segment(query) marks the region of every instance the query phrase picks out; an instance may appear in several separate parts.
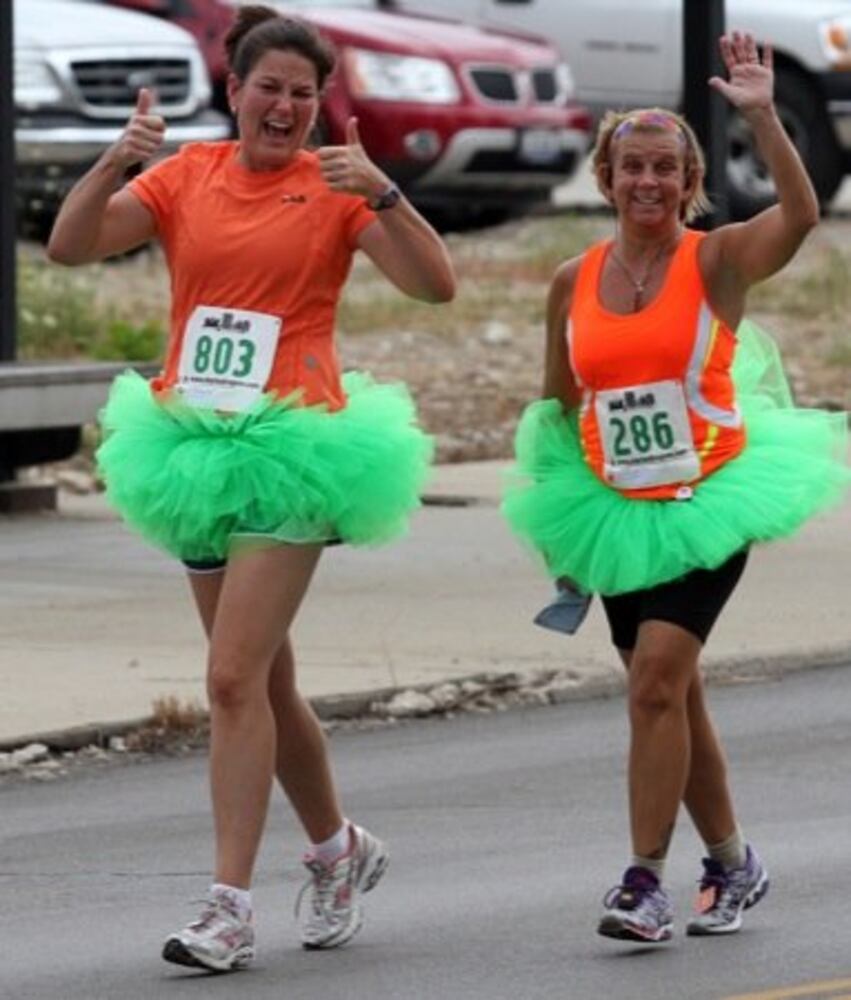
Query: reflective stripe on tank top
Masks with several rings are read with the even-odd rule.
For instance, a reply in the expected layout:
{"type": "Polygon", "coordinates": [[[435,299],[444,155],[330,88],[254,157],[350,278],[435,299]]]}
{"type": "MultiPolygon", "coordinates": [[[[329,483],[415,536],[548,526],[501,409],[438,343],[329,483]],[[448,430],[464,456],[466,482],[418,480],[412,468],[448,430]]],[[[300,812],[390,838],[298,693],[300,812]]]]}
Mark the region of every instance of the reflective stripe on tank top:
{"type": "Polygon", "coordinates": [[[700,306],[697,324],[697,332],[685,379],[685,393],[689,407],[708,423],[736,429],[741,426],[742,420],[738,405],[729,410],[716,406],[703,397],[700,387],[701,375],[710,354],[719,323],[718,319],[714,317],[707,303],[703,301],[700,306]]]}

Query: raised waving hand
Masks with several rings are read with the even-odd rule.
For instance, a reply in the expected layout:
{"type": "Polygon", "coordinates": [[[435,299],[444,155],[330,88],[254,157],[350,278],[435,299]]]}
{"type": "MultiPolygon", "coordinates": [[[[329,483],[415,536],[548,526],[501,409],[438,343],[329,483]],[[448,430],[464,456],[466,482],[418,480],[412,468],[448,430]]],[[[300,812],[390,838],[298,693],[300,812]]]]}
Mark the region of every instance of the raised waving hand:
{"type": "Polygon", "coordinates": [[[729,75],[728,81],[716,76],[710,79],[708,83],[744,114],[753,110],[770,108],[773,103],[774,76],[773,71],[773,53],[770,45],[764,44],[761,57],[754,37],[750,33],[734,31],[730,34],[721,36],[719,46],[722,58],[729,75]]]}

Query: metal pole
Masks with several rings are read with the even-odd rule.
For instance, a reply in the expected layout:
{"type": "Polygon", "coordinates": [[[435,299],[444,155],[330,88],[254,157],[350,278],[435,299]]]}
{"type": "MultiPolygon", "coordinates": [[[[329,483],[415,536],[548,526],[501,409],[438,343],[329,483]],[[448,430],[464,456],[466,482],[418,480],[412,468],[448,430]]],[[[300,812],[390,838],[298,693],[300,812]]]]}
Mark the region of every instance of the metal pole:
{"type": "Polygon", "coordinates": [[[16,355],[16,260],[15,195],[15,158],[14,135],[15,119],[13,85],[13,0],[0,0],[0,362],[13,360],[16,355]]]}
{"type": "Polygon", "coordinates": [[[682,34],[683,50],[684,112],[703,147],[707,160],[706,190],[714,206],[714,212],[695,221],[696,226],[707,229],[716,227],[728,221],[729,217],[726,176],[727,144],[727,108],[725,99],[708,86],[710,76],[723,76],[725,71],[718,49],[718,40],[725,30],[725,0],[683,0],[682,34]]]}

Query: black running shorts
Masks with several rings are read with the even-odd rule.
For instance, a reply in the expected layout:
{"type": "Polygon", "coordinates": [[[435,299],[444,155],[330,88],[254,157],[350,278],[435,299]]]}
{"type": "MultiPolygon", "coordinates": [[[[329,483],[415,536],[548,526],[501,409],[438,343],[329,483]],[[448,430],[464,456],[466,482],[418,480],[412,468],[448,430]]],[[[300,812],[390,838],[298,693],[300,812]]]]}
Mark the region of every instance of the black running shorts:
{"type": "Polygon", "coordinates": [[[639,626],[646,620],[658,620],[675,624],[691,633],[704,643],[724,606],[738,583],[747,561],[748,549],[736,553],[721,566],[713,570],[697,569],[675,580],[650,588],[602,598],[610,629],[613,643],[619,650],[630,651],[635,647],[639,626]]]}

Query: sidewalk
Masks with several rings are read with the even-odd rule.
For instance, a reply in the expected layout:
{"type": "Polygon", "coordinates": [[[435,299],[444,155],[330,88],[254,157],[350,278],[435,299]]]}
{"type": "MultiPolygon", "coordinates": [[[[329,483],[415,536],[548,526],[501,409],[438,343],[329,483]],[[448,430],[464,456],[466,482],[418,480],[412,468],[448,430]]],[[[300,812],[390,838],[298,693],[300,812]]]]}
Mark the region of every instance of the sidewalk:
{"type": "MultiPolygon", "coordinates": [[[[329,549],[295,627],[295,636],[302,690],[313,698],[441,682],[486,672],[530,671],[539,668],[570,670],[578,691],[621,677],[597,601],[578,635],[568,638],[532,626],[531,617],[549,597],[550,586],[530,556],[510,536],[497,510],[502,462],[440,467],[428,494],[431,501],[417,516],[410,538],[380,550],[329,549]]],[[[203,703],[203,643],[180,566],[142,543],[118,522],[101,497],[63,497],[59,514],[3,520],[0,553],[0,747],[20,743],[33,736],[84,726],[130,722],[150,715],[153,700],[166,696],[203,703]]],[[[848,607],[851,554],[851,504],[831,516],[814,521],[798,538],[758,549],[752,556],[745,578],[712,637],[706,660],[708,671],[757,670],[851,659],[851,618],[848,607]]]]}

